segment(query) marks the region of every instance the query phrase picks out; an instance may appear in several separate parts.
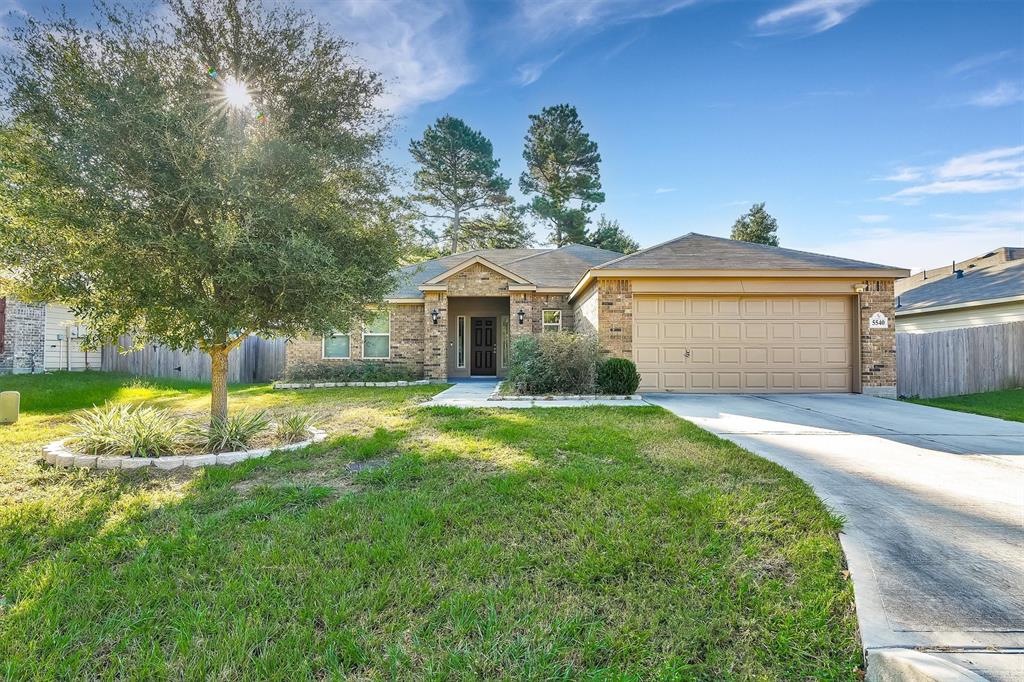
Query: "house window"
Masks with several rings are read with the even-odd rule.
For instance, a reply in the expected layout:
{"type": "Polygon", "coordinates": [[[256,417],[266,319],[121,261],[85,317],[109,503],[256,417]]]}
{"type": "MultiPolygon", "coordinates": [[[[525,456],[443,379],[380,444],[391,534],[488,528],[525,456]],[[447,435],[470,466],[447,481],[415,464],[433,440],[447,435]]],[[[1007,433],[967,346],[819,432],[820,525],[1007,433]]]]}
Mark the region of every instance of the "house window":
{"type": "Polygon", "coordinates": [[[457,316],[457,333],[456,364],[457,368],[465,368],[466,364],[466,331],[465,322],[466,318],[463,316],[457,316]]]}
{"type": "Polygon", "coordinates": [[[510,351],[511,334],[510,333],[510,315],[502,315],[500,321],[499,367],[506,368],[510,351]]]}
{"type": "Polygon", "coordinates": [[[322,357],[325,359],[350,359],[350,334],[337,332],[324,337],[323,342],[323,353],[322,357]]]}
{"type": "Polygon", "coordinates": [[[561,319],[562,310],[542,310],[542,330],[546,332],[551,331],[557,332],[562,330],[561,319]]]}
{"type": "Polygon", "coordinates": [[[390,355],[390,318],[389,311],[383,311],[364,326],[362,341],[362,358],[367,359],[388,359],[390,355]]]}

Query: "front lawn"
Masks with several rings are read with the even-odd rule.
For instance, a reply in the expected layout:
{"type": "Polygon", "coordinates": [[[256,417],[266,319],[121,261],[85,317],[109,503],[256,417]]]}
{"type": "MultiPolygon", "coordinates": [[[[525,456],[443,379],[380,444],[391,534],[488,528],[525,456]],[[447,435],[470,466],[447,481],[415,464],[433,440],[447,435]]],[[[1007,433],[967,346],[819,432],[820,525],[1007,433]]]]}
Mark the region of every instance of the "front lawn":
{"type": "Polygon", "coordinates": [[[1024,422],[1024,389],[1010,389],[1006,390],[930,399],[910,398],[910,402],[947,409],[994,417],[1009,420],[1024,422]]]}
{"type": "Polygon", "coordinates": [[[360,388],[275,392],[264,386],[234,388],[231,408],[302,406],[323,411],[330,440],[306,450],[199,472],[101,474],[47,467],[38,460],[41,444],[68,432],[68,410],[103,401],[146,401],[189,412],[205,407],[206,389],[190,384],[90,375],[0,378],[0,387],[23,390],[24,419],[0,432],[0,679],[97,678],[279,679],[340,678],[856,679],[861,661],[850,587],[836,536],[839,525],[804,484],[780,468],[654,407],[505,410],[421,409],[415,404],[442,387],[360,388]]]}

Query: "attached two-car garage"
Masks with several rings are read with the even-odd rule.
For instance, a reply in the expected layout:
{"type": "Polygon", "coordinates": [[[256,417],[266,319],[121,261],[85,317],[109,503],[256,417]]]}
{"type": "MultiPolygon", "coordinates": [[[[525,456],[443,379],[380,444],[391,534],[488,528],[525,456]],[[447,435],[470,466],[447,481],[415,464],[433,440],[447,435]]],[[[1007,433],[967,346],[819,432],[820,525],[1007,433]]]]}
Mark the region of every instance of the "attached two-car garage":
{"type": "Polygon", "coordinates": [[[850,392],[858,389],[854,383],[856,337],[855,296],[795,295],[633,295],[633,355],[642,379],[640,390],[691,392],[850,392]]]}

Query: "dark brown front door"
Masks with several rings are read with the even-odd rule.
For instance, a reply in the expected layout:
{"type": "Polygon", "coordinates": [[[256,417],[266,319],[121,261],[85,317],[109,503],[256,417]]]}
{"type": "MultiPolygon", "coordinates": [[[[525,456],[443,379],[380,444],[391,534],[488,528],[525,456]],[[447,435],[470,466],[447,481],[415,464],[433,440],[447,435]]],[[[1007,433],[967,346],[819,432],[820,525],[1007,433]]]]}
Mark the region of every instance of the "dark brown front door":
{"type": "Polygon", "coordinates": [[[471,321],[472,334],[471,339],[471,375],[496,375],[496,318],[478,318],[474,317],[471,321]]]}

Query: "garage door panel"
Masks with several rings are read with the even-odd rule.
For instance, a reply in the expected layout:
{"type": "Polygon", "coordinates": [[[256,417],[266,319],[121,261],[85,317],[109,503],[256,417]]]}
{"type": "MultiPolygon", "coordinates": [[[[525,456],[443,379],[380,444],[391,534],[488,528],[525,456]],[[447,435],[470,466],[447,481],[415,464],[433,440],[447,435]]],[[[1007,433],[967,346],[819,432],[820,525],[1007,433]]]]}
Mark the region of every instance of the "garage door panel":
{"type": "Polygon", "coordinates": [[[660,328],[658,322],[637,322],[634,326],[634,339],[638,341],[643,341],[647,340],[656,341],[660,340],[660,328]]]}
{"type": "Polygon", "coordinates": [[[852,297],[820,296],[785,296],[641,295],[634,298],[634,356],[642,377],[641,390],[708,392],[745,392],[848,391],[852,389],[853,341],[851,331],[854,309],[852,297]]]}

